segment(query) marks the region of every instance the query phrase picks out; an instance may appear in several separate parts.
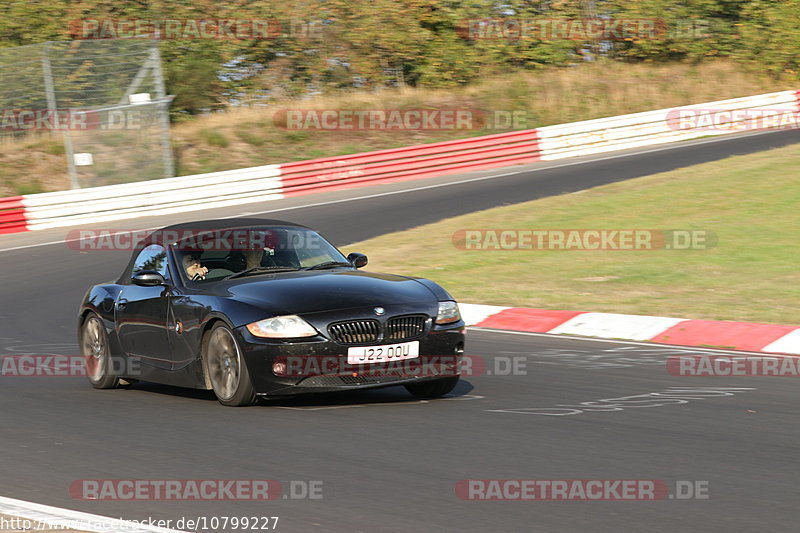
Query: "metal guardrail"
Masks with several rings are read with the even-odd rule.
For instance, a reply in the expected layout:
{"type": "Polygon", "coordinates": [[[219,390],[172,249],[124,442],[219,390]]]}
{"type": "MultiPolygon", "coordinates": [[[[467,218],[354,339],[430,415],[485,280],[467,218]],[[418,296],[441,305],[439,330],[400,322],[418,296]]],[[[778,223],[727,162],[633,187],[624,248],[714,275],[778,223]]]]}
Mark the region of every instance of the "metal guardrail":
{"type": "Polygon", "coordinates": [[[619,116],[544,127],[538,129],[542,151],[542,160],[553,160],[693,139],[703,137],[736,133],[748,127],[748,118],[742,114],[712,128],[682,129],[676,116],[678,111],[747,111],[786,110],[799,111],[798,91],[784,91],[773,93],[697,104],[619,116]]]}
{"type": "Polygon", "coordinates": [[[0,198],[0,234],[13,233],[27,231],[25,212],[25,208],[22,202],[23,196],[0,198]]]}
{"type": "Polygon", "coordinates": [[[280,170],[277,164],[244,169],[100,187],[30,195],[23,197],[24,213],[28,230],[35,230],[140,217],[141,216],[177,213],[281,198],[280,170]]]}
{"type": "Polygon", "coordinates": [[[281,165],[281,171],[284,193],[288,196],[320,191],[356,187],[362,185],[410,180],[440,175],[534,162],[538,160],[540,151],[536,129],[505,133],[359,154],[290,163],[281,165]]]}

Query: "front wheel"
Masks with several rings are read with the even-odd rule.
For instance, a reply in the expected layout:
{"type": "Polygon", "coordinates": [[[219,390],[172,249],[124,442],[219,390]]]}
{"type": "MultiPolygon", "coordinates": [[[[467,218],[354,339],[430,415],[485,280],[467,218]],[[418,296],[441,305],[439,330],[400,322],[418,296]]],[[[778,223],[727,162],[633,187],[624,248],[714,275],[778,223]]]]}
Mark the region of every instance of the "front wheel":
{"type": "Polygon", "coordinates": [[[205,336],[202,351],[204,365],[212,388],[219,402],[227,406],[241,406],[252,405],[257,399],[239,346],[231,330],[224,323],[220,322],[213,326],[205,336]]]}
{"type": "Polygon", "coordinates": [[[110,350],[107,335],[101,319],[98,315],[92,312],[86,318],[81,329],[81,351],[87,371],[87,378],[93,387],[99,389],[107,389],[119,387],[119,378],[112,374],[110,350]]]}
{"type": "Polygon", "coordinates": [[[424,399],[434,399],[445,395],[453,390],[459,381],[459,376],[458,376],[417,383],[412,383],[405,385],[406,390],[417,398],[424,399]]]}

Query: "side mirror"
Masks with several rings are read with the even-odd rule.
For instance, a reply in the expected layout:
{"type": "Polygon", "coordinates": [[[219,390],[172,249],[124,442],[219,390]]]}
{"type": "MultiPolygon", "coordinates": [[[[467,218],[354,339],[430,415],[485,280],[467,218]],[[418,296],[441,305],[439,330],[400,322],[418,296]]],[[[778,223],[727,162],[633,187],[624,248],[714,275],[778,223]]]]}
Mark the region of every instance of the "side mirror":
{"type": "Polygon", "coordinates": [[[366,255],[359,253],[350,253],[347,257],[348,261],[356,268],[362,268],[368,264],[368,259],[366,255]]]}
{"type": "Polygon", "coordinates": [[[166,281],[162,274],[155,271],[141,271],[133,275],[131,279],[134,284],[141,286],[161,286],[166,285],[166,281]]]}

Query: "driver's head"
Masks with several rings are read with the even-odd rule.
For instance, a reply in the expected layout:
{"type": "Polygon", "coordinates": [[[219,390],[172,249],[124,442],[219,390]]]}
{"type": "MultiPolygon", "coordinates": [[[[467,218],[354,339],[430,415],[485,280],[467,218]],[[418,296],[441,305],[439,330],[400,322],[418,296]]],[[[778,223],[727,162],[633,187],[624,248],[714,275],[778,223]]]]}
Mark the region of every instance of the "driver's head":
{"type": "Polygon", "coordinates": [[[193,253],[191,252],[184,255],[182,261],[183,267],[186,272],[191,275],[189,270],[193,267],[200,267],[200,255],[197,253],[193,253]]]}

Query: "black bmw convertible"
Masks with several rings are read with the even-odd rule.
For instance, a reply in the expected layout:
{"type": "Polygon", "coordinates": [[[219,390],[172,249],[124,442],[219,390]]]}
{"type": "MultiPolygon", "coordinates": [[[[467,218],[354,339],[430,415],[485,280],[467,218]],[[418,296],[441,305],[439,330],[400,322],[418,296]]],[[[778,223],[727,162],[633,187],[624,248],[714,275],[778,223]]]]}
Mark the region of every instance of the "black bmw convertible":
{"type": "Polygon", "coordinates": [[[431,280],[361,271],[368,261],[364,254],[345,255],[313,229],[284,221],[242,218],[175,225],[154,231],[137,244],[128,264],[117,281],[93,286],[87,291],[80,308],[78,336],[90,383],[97,388],[111,388],[140,380],[212,391],[223,405],[239,406],[253,404],[260,398],[402,385],[416,397],[433,398],[447,394],[457,385],[464,346],[464,325],[456,301],[442,288],[431,280]]]}

